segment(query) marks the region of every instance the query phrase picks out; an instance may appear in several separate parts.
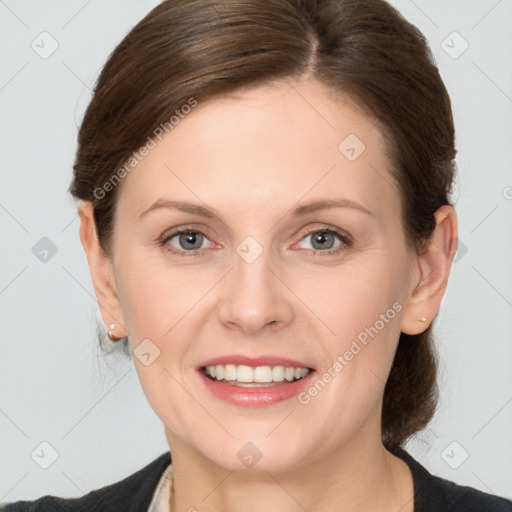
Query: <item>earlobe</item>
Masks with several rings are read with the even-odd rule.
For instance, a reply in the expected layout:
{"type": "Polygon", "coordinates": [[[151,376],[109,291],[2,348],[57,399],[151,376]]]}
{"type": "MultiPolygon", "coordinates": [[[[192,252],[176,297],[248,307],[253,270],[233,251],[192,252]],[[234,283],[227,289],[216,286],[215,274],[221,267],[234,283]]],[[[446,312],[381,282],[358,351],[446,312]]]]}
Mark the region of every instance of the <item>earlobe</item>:
{"type": "Polygon", "coordinates": [[[402,316],[401,331],[406,334],[413,335],[419,334],[428,328],[433,318],[428,316],[426,312],[427,310],[429,298],[429,290],[426,288],[420,289],[424,284],[418,285],[417,290],[409,297],[402,316]]]}
{"type": "Polygon", "coordinates": [[[444,205],[435,212],[436,227],[427,247],[422,253],[416,256],[416,262],[421,280],[414,288],[407,300],[402,318],[401,331],[406,334],[415,335],[419,334],[426,330],[438,312],[446,288],[453,259],[457,249],[457,218],[454,208],[449,205],[444,205]]]}
{"type": "Polygon", "coordinates": [[[116,325],[116,336],[119,340],[126,335],[123,318],[112,268],[111,260],[100,245],[97,236],[92,204],[88,201],[80,200],[78,207],[80,222],[80,228],[79,232],[82,245],[86,254],[91,277],[95,291],[96,297],[104,325],[111,329],[112,324],[116,325]]]}

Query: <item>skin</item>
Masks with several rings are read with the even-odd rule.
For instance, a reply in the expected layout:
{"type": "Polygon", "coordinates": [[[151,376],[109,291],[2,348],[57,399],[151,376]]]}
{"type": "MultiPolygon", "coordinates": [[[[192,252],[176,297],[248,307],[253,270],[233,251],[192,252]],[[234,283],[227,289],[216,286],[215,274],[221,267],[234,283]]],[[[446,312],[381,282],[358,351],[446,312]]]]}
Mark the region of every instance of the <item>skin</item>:
{"type": "MultiPolygon", "coordinates": [[[[400,195],[390,175],[377,123],[346,97],[337,96],[310,76],[299,81],[260,86],[200,104],[125,177],[116,211],[112,255],[106,255],[98,245],[90,204],[80,201],[81,235],[104,324],[116,323],[115,336],[128,336],[132,351],[146,338],[159,348],[161,354],[147,367],[134,357],[135,367],[147,400],[162,421],[173,460],[176,510],[225,511],[333,511],[413,511],[413,481],[407,465],[382,447],[380,422],[383,392],[401,331],[413,335],[425,330],[439,309],[456,249],[457,223],[454,208],[445,205],[436,212],[436,230],[427,250],[419,256],[406,242],[401,222],[400,195]],[[306,362],[322,375],[365,327],[371,326],[397,301],[402,310],[305,406],[294,398],[262,408],[244,408],[226,403],[207,392],[195,367],[211,357],[231,354],[283,356],[306,362]],[[199,229],[198,254],[181,257],[158,245],[158,239],[173,229],[199,229]],[[289,210],[312,200],[344,197],[369,209],[371,214],[349,207],[325,209],[292,219],[289,210]],[[220,220],[163,208],[139,216],[160,198],[191,202],[217,211],[220,220]],[[344,243],[338,237],[318,245],[307,231],[328,226],[349,234],[354,242],[334,255],[333,251],[344,243]],[[337,147],[352,132],[367,146],[357,160],[349,161],[337,147]],[[247,236],[252,236],[264,250],[254,262],[248,264],[235,250],[247,236]],[[253,467],[246,467],[236,453],[250,441],[263,455],[253,467]]],[[[176,235],[165,246],[184,251],[194,249],[176,235]]]]}

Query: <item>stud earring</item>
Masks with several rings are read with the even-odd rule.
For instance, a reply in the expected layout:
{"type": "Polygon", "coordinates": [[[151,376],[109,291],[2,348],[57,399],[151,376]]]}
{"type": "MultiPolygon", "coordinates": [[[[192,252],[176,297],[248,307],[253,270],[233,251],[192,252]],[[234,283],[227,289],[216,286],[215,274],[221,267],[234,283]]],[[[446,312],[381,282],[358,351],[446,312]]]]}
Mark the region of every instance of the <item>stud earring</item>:
{"type": "Polygon", "coordinates": [[[120,340],[121,338],[118,337],[113,334],[113,330],[115,329],[115,325],[113,322],[111,325],[110,323],[110,328],[108,331],[108,336],[111,341],[115,342],[120,340]]]}

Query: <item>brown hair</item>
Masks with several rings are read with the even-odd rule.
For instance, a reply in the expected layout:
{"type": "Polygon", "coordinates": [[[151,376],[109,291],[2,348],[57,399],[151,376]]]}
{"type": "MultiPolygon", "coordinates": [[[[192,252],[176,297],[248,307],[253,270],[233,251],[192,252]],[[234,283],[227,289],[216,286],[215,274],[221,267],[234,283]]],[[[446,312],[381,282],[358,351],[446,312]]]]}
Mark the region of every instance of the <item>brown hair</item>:
{"type": "MultiPolygon", "coordinates": [[[[407,241],[421,251],[429,240],[435,227],[434,211],[449,201],[455,166],[454,130],[450,100],[424,36],[384,0],[168,0],[160,4],[134,27],[111,54],[100,75],[80,129],[73,181],[69,189],[72,195],[92,202],[98,238],[104,251],[110,255],[116,200],[123,183],[106,190],[104,186],[127,159],[145,143],[157,127],[163,125],[193,98],[200,102],[232,91],[278,80],[294,79],[309,74],[339,93],[349,95],[376,120],[385,139],[392,174],[400,190],[403,216],[402,222],[407,241]],[[96,190],[103,189],[100,199],[96,190]]],[[[436,365],[430,326],[424,333],[414,336],[401,334],[393,365],[384,392],[382,419],[383,442],[388,446],[399,446],[431,420],[437,402],[436,365]]]]}

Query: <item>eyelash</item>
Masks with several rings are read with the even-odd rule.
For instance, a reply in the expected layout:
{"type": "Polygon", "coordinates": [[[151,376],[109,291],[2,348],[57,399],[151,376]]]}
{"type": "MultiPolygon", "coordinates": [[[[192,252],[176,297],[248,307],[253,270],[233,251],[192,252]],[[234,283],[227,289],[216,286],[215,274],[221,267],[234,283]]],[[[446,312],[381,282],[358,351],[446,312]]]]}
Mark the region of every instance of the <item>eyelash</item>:
{"type": "MultiPolygon", "coordinates": [[[[336,249],[320,250],[312,249],[313,256],[331,256],[335,255],[353,246],[352,238],[336,229],[325,226],[327,227],[316,228],[306,232],[300,240],[301,241],[308,236],[317,233],[328,233],[336,235],[342,243],[336,249]]],[[[159,243],[165,250],[179,256],[194,256],[203,250],[199,249],[188,251],[183,251],[167,245],[168,241],[176,236],[184,233],[201,234],[208,240],[208,238],[202,231],[193,229],[181,229],[164,236],[159,243]]]]}

